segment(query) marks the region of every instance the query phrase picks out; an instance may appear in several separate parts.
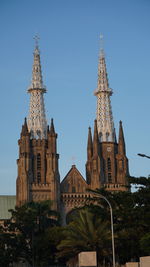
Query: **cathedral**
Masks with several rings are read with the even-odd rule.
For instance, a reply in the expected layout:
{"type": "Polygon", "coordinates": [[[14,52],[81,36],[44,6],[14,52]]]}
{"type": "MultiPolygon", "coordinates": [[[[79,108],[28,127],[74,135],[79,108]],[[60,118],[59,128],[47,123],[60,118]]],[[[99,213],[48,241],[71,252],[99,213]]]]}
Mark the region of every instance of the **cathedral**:
{"type": "Polygon", "coordinates": [[[57,134],[55,130],[53,119],[51,119],[51,125],[47,125],[44,102],[44,93],[46,93],[46,88],[43,83],[41,66],[40,53],[37,41],[35,44],[32,72],[32,80],[27,92],[30,94],[30,105],[28,119],[25,118],[18,143],[19,147],[19,157],[17,161],[18,169],[18,174],[16,184],[16,192],[17,190],[16,203],[18,207],[27,202],[36,201],[52,200],[53,208],[61,212],[64,223],[66,215],[75,207],[79,207],[83,205],[90,194],[87,189],[94,189],[103,187],[107,190],[112,191],[127,191],[127,176],[129,175],[128,164],[128,160],[126,156],[126,151],[122,123],[120,120],[118,142],[117,140],[114,126],[111,102],[112,89],[109,86],[104,51],[102,47],[100,50],[98,69],[98,75],[97,88],[94,93],[97,99],[97,110],[93,133],[90,126],[88,130],[87,151],[87,160],[85,165],[86,169],[86,178],[83,177],[75,165],[72,166],[62,181],[60,181],[59,168],[59,155],[57,151],[57,134]]]}

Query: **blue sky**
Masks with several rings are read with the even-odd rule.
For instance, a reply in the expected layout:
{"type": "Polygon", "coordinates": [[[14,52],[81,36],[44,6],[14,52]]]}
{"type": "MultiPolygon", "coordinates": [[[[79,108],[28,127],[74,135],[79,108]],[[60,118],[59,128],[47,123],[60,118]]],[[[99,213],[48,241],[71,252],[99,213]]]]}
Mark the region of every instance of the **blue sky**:
{"type": "Polygon", "coordinates": [[[127,154],[129,161],[131,175],[140,176],[150,174],[150,163],[147,159],[138,157],[137,153],[141,152],[150,155],[150,46],[150,0],[21,0],[0,0],[0,86],[1,90],[0,109],[1,132],[0,139],[0,194],[15,194],[15,188],[17,172],[16,160],[18,156],[18,141],[24,117],[28,115],[29,105],[29,97],[27,91],[31,78],[34,43],[33,37],[37,32],[40,36],[40,44],[43,79],[48,91],[45,97],[46,112],[48,121],[53,117],[58,138],[58,151],[60,155],[60,169],[61,179],[66,175],[72,164],[76,164],[80,172],[85,176],[87,135],[89,124],[93,129],[93,124],[96,114],[96,98],[93,93],[97,85],[97,71],[99,47],[99,36],[101,32],[104,36],[104,43],[109,81],[110,86],[113,90],[112,103],[113,115],[117,133],[120,119],[123,123],[127,154]]]}

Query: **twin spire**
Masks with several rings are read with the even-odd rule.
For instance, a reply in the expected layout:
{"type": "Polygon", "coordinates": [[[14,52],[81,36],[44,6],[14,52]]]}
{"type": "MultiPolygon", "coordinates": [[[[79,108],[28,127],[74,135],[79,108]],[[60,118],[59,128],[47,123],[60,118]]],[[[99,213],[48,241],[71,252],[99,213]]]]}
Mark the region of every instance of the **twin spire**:
{"type": "Polygon", "coordinates": [[[34,57],[32,71],[32,78],[30,86],[28,90],[28,93],[30,93],[30,104],[29,113],[27,122],[25,118],[25,122],[22,129],[22,134],[24,134],[27,129],[31,136],[31,139],[47,139],[47,135],[48,133],[51,135],[56,135],[55,132],[53,120],[52,118],[51,121],[50,131],[47,123],[45,111],[44,98],[43,94],[46,93],[46,88],[43,83],[41,66],[40,57],[40,53],[38,43],[38,39],[39,39],[36,35],[35,38],[35,45],[34,54],[33,52],[34,57]]]}
{"type": "Polygon", "coordinates": [[[43,95],[46,91],[46,87],[43,84],[42,74],[40,58],[40,53],[37,40],[36,38],[36,43],[34,51],[34,58],[32,72],[32,78],[30,86],[28,90],[28,93],[30,93],[30,105],[29,114],[27,122],[29,131],[31,134],[31,138],[40,139],[46,139],[47,137],[47,124],[45,112],[44,98],[43,95]]]}
{"type": "Polygon", "coordinates": [[[111,87],[110,89],[107,74],[104,51],[102,44],[103,40],[101,35],[100,37],[101,45],[99,60],[98,69],[98,73],[97,88],[94,93],[97,98],[97,125],[99,138],[100,142],[115,142],[115,132],[113,119],[111,103],[110,97],[113,93],[111,87]]]}
{"type": "MultiPolygon", "coordinates": [[[[31,134],[31,138],[35,138],[46,139],[47,137],[47,123],[45,111],[44,99],[43,95],[46,91],[46,88],[43,83],[42,72],[41,67],[39,46],[38,45],[38,38],[36,35],[35,39],[35,43],[36,41],[34,52],[34,58],[32,70],[32,78],[31,83],[28,89],[28,93],[30,93],[30,106],[29,113],[27,121],[28,129],[31,134]]],[[[110,96],[112,95],[112,89],[109,88],[109,84],[107,74],[104,51],[102,44],[103,40],[102,36],[100,37],[101,45],[98,68],[98,74],[97,89],[95,90],[95,94],[97,98],[97,123],[98,137],[100,142],[115,142],[115,132],[112,112],[110,96]]]]}
{"type": "MultiPolygon", "coordinates": [[[[101,43],[99,59],[98,70],[98,75],[97,88],[94,93],[97,98],[97,114],[96,119],[94,122],[94,127],[93,142],[92,140],[92,136],[91,129],[89,126],[88,139],[87,150],[87,154],[88,160],[97,155],[100,153],[99,146],[101,142],[108,142],[117,143],[112,112],[111,102],[110,97],[111,96],[113,92],[109,85],[106,66],[104,50],[103,45],[103,37],[101,34],[100,39],[100,43],[101,43]]],[[[125,144],[123,130],[122,126],[122,122],[120,121],[119,133],[118,144],[118,153],[124,155],[126,154],[125,144]]]]}

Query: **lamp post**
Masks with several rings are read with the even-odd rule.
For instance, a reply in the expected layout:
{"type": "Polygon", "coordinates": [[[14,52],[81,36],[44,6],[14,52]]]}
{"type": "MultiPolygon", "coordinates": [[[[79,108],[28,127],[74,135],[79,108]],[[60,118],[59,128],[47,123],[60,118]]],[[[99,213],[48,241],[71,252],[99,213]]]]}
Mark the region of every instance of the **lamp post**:
{"type": "Polygon", "coordinates": [[[150,156],[148,156],[144,154],[138,153],[137,155],[141,157],[145,157],[149,159],[150,159],[150,156]]]}
{"type": "Polygon", "coordinates": [[[96,194],[101,198],[105,200],[109,206],[110,210],[111,222],[111,226],[112,240],[112,254],[113,258],[112,256],[113,260],[113,267],[115,267],[115,253],[114,238],[114,233],[113,220],[113,216],[112,207],[110,203],[106,197],[102,195],[95,192],[93,193],[96,194]]]}

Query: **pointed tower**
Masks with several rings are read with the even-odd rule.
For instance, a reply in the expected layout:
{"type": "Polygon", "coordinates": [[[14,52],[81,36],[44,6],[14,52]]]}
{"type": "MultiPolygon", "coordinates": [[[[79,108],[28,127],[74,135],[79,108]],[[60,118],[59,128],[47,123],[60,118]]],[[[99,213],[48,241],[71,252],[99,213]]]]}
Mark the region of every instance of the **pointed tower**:
{"type": "Polygon", "coordinates": [[[44,102],[44,98],[43,96],[46,91],[44,84],[43,86],[40,58],[40,54],[37,41],[36,39],[36,44],[34,52],[34,58],[32,72],[32,81],[28,91],[30,94],[30,106],[28,120],[25,119],[24,125],[22,126],[22,130],[20,139],[18,143],[19,145],[18,173],[17,182],[17,206],[21,205],[29,201],[41,201],[50,199],[53,203],[53,207],[58,210],[59,206],[60,190],[59,191],[60,184],[60,180],[58,166],[58,162],[59,156],[57,153],[57,135],[54,128],[53,120],[51,121],[51,125],[50,130],[47,124],[45,112],[44,102]]]}
{"type": "Polygon", "coordinates": [[[91,127],[89,127],[88,136],[87,152],[87,156],[88,160],[92,160],[91,159],[93,155],[93,145],[92,138],[91,127]]]}
{"type": "Polygon", "coordinates": [[[34,52],[34,59],[32,73],[32,79],[31,84],[28,90],[28,93],[30,93],[30,107],[28,119],[28,128],[31,134],[31,137],[36,139],[38,138],[42,139],[46,139],[47,135],[47,123],[46,119],[44,103],[44,99],[43,95],[46,91],[46,87],[43,84],[41,67],[40,58],[40,54],[37,42],[36,45],[34,52]]]}
{"type": "Polygon", "coordinates": [[[101,160],[103,164],[103,169],[102,173],[103,177],[100,178],[101,182],[105,184],[115,183],[116,177],[116,167],[115,156],[117,152],[117,148],[116,137],[113,119],[112,111],[111,102],[110,98],[112,94],[112,90],[109,86],[106,67],[105,56],[103,47],[102,43],[103,41],[102,36],[100,36],[100,40],[101,44],[99,60],[98,69],[98,79],[97,88],[95,92],[95,94],[97,98],[97,113],[96,111],[97,121],[98,134],[100,145],[99,145],[101,152],[101,160]]]}
{"type": "Polygon", "coordinates": [[[95,120],[94,123],[94,130],[93,141],[92,143],[92,138],[91,129],[89,128],[88,140],[87,151],[87,157],[86,170],[86,174],[87,182],[89,185],[91,189],[93,189],[100,188],[101,184],[101,182],[103,179],[103,169],[102,167],[103,165],[100,148],[100,145],[98,137],[97,120],[95,120]]]}
{"type": "Polygon", "coordinates": [[[129,176],[128,160],[126,156],[126,152],[124,136],[122,124],[122,121],[120,121],[119,130],[118,147],[118,154],[116,155],[117,163],[117,183],[127,185],[127,176],[129,176]]]}
{"type": "Polygon", "coordinates": [[[17,160],[18,170],[18,175],[16,183],[16,193],[17,203],[16,203],[18,206],[28,201],[29,201],[29,183],[28,174],[30,173],[31,161],[30,152],[31,154],[30,138],[30,134],[28,130],[26,119],[26,117],[23,126],[22,124],[22,129],[19,141],[18,140],[19,150],[19,159],[17,160]]]}
{"type": "Polygon", "coordinates": [[[100,151],[98,135],[97,122],[97,120],[95,120],[94,123],[94,127],[93,144],[93,152],[92,163],[91,184],[90,182],[91,189],[101,188],[100,187],[100,182],[101,170],[101,166],[100,151]]]}
{"type": "Polygon", "coordinates": [[[88,135],[87,150],[87,155],[86,170],[86,175],[87,183],[89,184],[91,183],[91,179],[92,165],[93,151],[93,147],[92,136],[91,129],[89,126],[88,135]]]}
{"type": "Polygon", "coordinates": [[[108,81],[104,50],[102,43],[102,35],[101,38],[101,46],[99,59],[98,70],[98,79],[97,88],[95,92],[95,96],[97,97],[97,109],[96,113],[97,121],[97,126],[95,121],[94,131],[93,146],[93,155],[91,160],[89,160],[89,155],[88,157],[86,165],[87,180],[93,189],[103,186],[108,190],[113,191],[126,190],[125,186],[126,184],[126,177],[128,173],[128,162],[126,157],[124,137],[123,132],[122,125],[120,122],[119,139],[119,144],[117,144],[116,135],[114,125],[112,112],[111,101],[112,89],[110,89],[108,81]],[[121,169],[121,161],[122,163],[122,172],[121,169]]]}
{"type": "Polygon", "coordinates": [[[124,136],[122,124],[122,121],[120,121],[119,124],[119,131],[118,146],[118,154],[122,155],[126,155],[126,151],[125,144],[124,136]]]}
{"type": "MultiPolygon", "coordinates": [[[[104,50],[102,46],[101,46],[99,59],[98,72],[98,77],[97,88],[94,93],[97,98],[97,121],[98,133],[100,142],[114,142],[115,140],[115,132],[113,118],[111,104],[110,96],[113,94],[112,90],[109,86],[107,74],[105,59],[104,50]]],[[[102,44],[102,35],[100,38],[102,44]]]]}
{"type": "Polygon", "coordinates": [[[99,144],[98,133],[97,124],[97,120],[95,120],[94,123],[94,129],[93,144],[93,158],[97,158],[97,157],[99,154],[99,144]]]}

